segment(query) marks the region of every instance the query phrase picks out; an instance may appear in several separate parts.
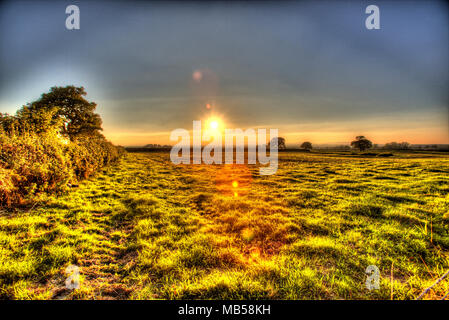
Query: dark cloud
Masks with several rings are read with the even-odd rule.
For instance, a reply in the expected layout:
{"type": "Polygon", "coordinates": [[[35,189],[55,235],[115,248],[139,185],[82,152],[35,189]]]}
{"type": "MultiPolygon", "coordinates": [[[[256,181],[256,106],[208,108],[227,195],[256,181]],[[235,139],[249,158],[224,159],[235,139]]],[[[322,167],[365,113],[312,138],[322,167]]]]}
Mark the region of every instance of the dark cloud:
{"type": "Polygon", "coordinates": [[[134,130],[157,130],[181,126],[198,117],[207,101],[215,100],[219,110],[235,123],[253,125],[276,122],[289,123],[296,121],[334,121],[395,113],[421,112],[446,114],[449,78],[448,51],[448,24],[447,7],[441,2],[376,2],[381,9],[381,30],[369,31],[364,28],[364,7],[370,3],[350,1],[274,2],[212,2],[76,1],[81,11],[81,30],[68,32],[64,25],[66,1],[2,2],[0,14],[0,65],[1,69],[0,90],[3,106],[11,101],[21,104],[33,99],[38,93],[48,90],[47,84],[84,83],[91,98],[102,102],[101,113],[111,124],[134,130]],[[192,75],[197,70],[208,72],[207,85],[192,84],[192,75]]]}

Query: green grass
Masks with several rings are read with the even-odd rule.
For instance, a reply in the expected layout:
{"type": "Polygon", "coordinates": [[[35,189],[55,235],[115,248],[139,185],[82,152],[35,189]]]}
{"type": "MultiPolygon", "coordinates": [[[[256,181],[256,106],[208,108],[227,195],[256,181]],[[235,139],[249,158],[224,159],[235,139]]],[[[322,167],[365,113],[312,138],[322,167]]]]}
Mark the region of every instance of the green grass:
{"type": "MultiPolygon", "coordinates": [[[[345,154],[290,153],[280,154],[280,165],[276,176],[259,176],[257,166],[235,165],[171,165],[168,153],[133,153],[61,197],[45,196],[35,207],[0,213],[0,297],[10,299],[198,299],[414,299],[449,268],[449,158],[435,154],[405,154],[385,157],[345,154]],[[74,291],[64,290],[65,270],[70,263],[80,267],[81,288],[74,291]],[[371,264],[378,265],[381,275],[380,290],[367,291],[365,268],[371,264]]],[[[449,290],[449,278],[434,287],[425,299],[442,298],[449,290]]]]}

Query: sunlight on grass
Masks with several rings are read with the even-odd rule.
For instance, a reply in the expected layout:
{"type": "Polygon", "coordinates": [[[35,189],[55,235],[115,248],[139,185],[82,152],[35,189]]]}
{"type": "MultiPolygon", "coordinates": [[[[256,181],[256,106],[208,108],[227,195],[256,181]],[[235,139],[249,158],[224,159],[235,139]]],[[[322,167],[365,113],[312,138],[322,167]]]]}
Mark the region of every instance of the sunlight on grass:
{"type": "MultiPolygon", "coordinates": [[[[116,165],[107,168],[96,177],[85,181],[66,195],[44,197],[39,205],[29,211],[1,214],[0,219],[0,297],[14,299],[85,298],[180,299],[389,299],[393,288],[393,299],[413,299],[447,269],[449,261],[449,194],[449,161],[442,157],[419,159],[398,157],[361,159],[335,155],[291,153],[281,155],[278,174],[271,176],[259,176],[257,166],[173,166],[165,153],[130,153],[116,165]],[[80,267],[82,280],[81,289],[69,292],[64,289],[65,269],[70,263],[80,267]],[[381,290],[367,291],[365,268],[371,264],[379,266],[381,290]],[[392,263],[394,276],[392,283],[390,277],[392,263]]],[[[449,291],[449,281],[437,285],[426,298],[437,299],[449,291]]]]}

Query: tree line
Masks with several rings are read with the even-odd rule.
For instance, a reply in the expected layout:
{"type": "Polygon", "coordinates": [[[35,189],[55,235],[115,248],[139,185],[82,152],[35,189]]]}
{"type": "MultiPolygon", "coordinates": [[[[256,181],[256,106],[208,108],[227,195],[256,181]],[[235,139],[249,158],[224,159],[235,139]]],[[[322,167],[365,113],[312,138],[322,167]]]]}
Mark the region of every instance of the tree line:
{"type": "MultiPolygon", "coordinates": [[[[350,146],[340,146],[345,148],[350,149],[350,147],[358,150],[362,152],[369,149],[373,148],[377,149],[394,150],[409,150],[411,147],[410,143],[406,142],[394,142],[386,143],[383,147],[379,148],[379,146],[373,143],[364,136],[356,136],[354,141],[350,142],[350,146]]],[[[275,144],[277,145],[279,150],[286,150],[285,138],[281,137],[276,137],[278,138],[274,138],[270,141],[270,145],[275,144]]],[[[300,144],[300,149],[308,151],[312,150],[313,146],[311,142],[305,141],[300,144]]]]}

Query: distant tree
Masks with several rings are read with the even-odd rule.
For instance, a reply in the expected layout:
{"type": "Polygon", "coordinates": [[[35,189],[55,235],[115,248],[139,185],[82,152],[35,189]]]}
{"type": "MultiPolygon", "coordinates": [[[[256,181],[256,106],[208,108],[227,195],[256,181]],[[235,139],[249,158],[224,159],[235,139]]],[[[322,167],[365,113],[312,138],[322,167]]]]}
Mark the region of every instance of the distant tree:
{"type": "Polygon", "coordinates": [[[55,118],[62,119],[61,133],[73,140],[77,136],[83,134],[98,136],[100,133],[102,121],[99,115],[94,112],[96,108],[96,103],[87,101],[84,97],[86,93],[83,87],[68,86],[64,87],[52,87],[49,93],[44,93],[39,100],[30,103],[25,106],[26,112],[31,115],[43,110],[56,108],[55,118]]]}
{"type": "Polygon", "coordinates": [[[312,149],[312,143],[310,142],[303,142],[301,145],[302,150],[303,149],[310,150],[312,149]]]}
{"type": "Polygon", "coordinates": [[[279,151],[280,150],[285,150],[286,148],[285,142],[285,138],[281,137],[278,137],[271,139],[269,146],[273,145],[277,145],[279,151]]]}
{"type": "Polygon", "coordinates": [[[336,150],[349,150],[350,148],[350,146],[348,145],[338,145],[333,148],[336,150]]]}
{"type": "Polygon", "coordinates": [[[410,143],[406,142],[396,143],[398,142],[389,142],[391,143],[386,143],[384,147],[385,149],[394,150],[406,150],[410,149],[410,143]]]}
{"type": "Polygon", "coordinates": [[[354,141],[351,142],[351,146],[362,151],[363,151],[372,147],[372,142],[364,137],[365,136],[357,136],[354,141]]]}

